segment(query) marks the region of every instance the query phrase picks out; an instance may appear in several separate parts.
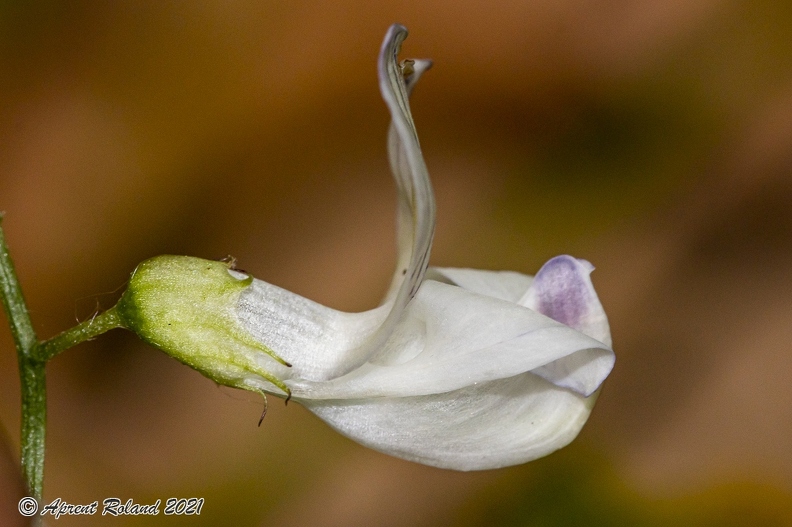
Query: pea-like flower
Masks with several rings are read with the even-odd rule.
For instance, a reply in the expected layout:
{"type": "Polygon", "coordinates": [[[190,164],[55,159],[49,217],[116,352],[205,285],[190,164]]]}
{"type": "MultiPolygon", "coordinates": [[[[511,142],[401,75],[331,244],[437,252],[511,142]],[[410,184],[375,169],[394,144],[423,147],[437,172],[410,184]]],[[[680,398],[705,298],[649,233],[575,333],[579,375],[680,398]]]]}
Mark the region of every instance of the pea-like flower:
{"type": "Polygon", "coordinates": [[[342,313],[232,269],[227,263],[164,255],[144,262],[134,271],[128,287],[116,309],[123,324],[145,340],[221,384],[295,399],[341,433],[373,449],[424,464],[460,470],[490,469],[521,463],[549,454],[573,441],[590,414],[599,389],[615,363],[608,322],[588,275],[594,268],[586,261],[563,255],[549,260],[534,277],[518,273],[427,267],[435,225],[435,206],[433,193],[408,104],[408,94],[431,62],[424,60],[397,61],[397,53],[408,32],[397,24],[388,29],[378,62],[380,90],[392,116],[388,139],[390,163],[398,190],[398,254],[396,271],[388,295],[379,307],[362,313],[342,313]]]}

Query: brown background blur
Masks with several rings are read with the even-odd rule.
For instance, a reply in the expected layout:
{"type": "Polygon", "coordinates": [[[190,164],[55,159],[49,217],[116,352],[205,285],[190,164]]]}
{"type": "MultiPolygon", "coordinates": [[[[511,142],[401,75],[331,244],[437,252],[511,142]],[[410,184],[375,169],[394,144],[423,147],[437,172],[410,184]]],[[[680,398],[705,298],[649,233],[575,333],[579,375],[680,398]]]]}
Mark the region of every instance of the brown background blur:
{"type": "MultiPolygon", "coordinates": [[[[206,497],[202,516],[190,518],[60,518],[57,525],[289,525],[293,526],[574,525],[792,525],[792,37],[792,3],[782,1],[664,0],[489,2],[183,2],[2,2],[0,6],[0,209],[6,212],[4,226],[39,336],[48,337],[113,304],[135,263],[162,252],[218,259],[232,253],[251,274],[336,308],[353,311],[374,307],[387,286],[394,258],[394,192],[386,163],[385,136],[389,118],[376,87],[376,54],[387,26],[398,20],[411,30],[402,56],[431,57],[436,63],[414,95],[413,110],[438,199],[438,224],[432,261],[436,265],[516,270],[532,274],[550,256],[567,252],[595,263],[594,282],[610,317],[618,361],[587,427],[573,445],[541,461],[504,470],[465,474],[424,467],[369,451],[338,435],[298,405],[273,404],[259,429],[260,397],[223,389],[124,332],[115,331],[56,358],[48,368],[49,418],[45,497],[81,504],[114,496],[144,504],[170,497],[206,497]]],[[[3,321],[0,337],[0,525],[17,525],[19,392],[13,343],[3,321]]]]}

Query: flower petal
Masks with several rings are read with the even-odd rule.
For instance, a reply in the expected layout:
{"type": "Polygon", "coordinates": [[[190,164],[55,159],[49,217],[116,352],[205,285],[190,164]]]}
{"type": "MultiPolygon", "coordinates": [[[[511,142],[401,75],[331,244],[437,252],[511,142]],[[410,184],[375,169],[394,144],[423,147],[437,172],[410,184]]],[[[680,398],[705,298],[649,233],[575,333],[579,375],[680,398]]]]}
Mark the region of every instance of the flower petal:
{"type": "MultiPolygon", "coordinates": [[[[405,276],[412,276],[417,260],[412,266],[417,243],[417,232],[429,234],[429,246],[423,243],[425,252],[429,250],[434,223],[434,200],[428,176],[424,166],[423,177],[419,178],[420,184],[416,185],[411,166],[407,158],[407,153],[395,125],[391,123],[388,133],[388,152],[390,167],[396,183],[398,195],[397,206],[397,261],[392,282],[385,300],[395,297],[405,280],[405,276]],[[416,198],[421,202],[428,202],[430,207],[417,208],[416,198]],[[424,212],[417,221],[414,216],[421,210],[424,212]]],[[[406,91],[409,96],[419,78],[432,65],[430,60],[412,60],[412,74],[404,78],[406,91]]],[[[410,116],[409,123],[414,127],[410,116]]]]}
{"type": "Polygon", "coordinates": [[[462,268],[444,268],[430,267],[427,272],[426,279],[456,285],[476,293],[516,303],[524,296],[533,281],[533,277],[521,273],[510,271],[493,271],[462,268]]]}
{"type": "MultiPolygon", "coordinates": [[[[351,364],[363,364],[371,353],[368,346],[368,341],[381,325],[390,310],[390,305],[384,305],[364,313],[346,313],[325,306],[296,294],[255,278],[250,287],[241,293],[236,312],[240,323],[256,341],[264,344],[293,366],[285,369],[262,354],[261,360],[273,374],[283,379],[298,378],[314,381],[323,381],[341,376],[349,371],[351,364]]],[[[266,384],[260,388],[270,391],[266,384]]]]}
{"type": "Polygon", "coordinates": [[[416,293],[423,280],[430,254],[435,225],[435,201],[427,169],[423,158],[408,101],[409,95],[418,79],[432,65],[428,60],[409,61],[411,71],[407,71],[398,62],[398,54],[401,44],[407,36],[407,29],[397,23],[389,28],[381,48],[378,63],[379,86],[383,98],[390,111],[392,119],[388,139],[389,158],[399,197],[397,210],[398,232],[398,252],[396,272],[386,300],[392,302],[391,310],[379,329],[367,343],[372,352],[384,343],[397,323],[403,310],[416,293]]]}
{"type": "MultiPolygon", "coordinates": [[[[549,260],[539,271],[529,289],[520,301],[521,304],[569,326],[611,347],[611,337],[607,317],[594,289],[590,275],[594,268],[589,262],[564,255],[549,260]]],[[[591,350],[560,359],[535,370],[533,372],[560,386],[566,387],[585,395],[593,393],[613,368],[615,357],[612,352],[604,354],[591,350]]]]}
{"type": "MultiPolygon", "coordinates": [[[[296,399],[315,398],[319,399],[423,395],[452,391],[474,383],[515,376],[577,353],[586,353],[590,360],[613,354],[610,348],[580,332],[524,307],[502,300],[477,294],[458,287],[427,280],[403,314],[399,324],[382,348],[370,361],[351,373],[324,383],[316,383],[294,379],[287,383],[296,399]]],[[[603,375],[593,380],[602,383],[603,375]]]]}
{"type": "Polygon", "coordinates": [[[546,455],[566,445],[575,438],[586,421],[595,401],[595,397],[586,398],[559,388],[530,373],[472,386],[446,393],[416,397],[301,401],[313,412],[341,433],[362,444],[385,453],[428,465],[458,470],[475,470],[492,469],[526,462],[546,455]]]}
{"type": "Polygon", "coordinates": [[[383,346],[393,332],[405,308],[415,294],[423,280],[430,253],[435,223],[435,201],[427,170],[423,159],[408,102],[408,96],[420,76],[432,64],[425,60],[411,61],[411,72],[405,72],[396,59],[400,46],[407,35],[406,28],[394,24],[388,31],[381,48],[378,65],[380,90],[392,117],[388,144],[391,166],[398,190],[398,249],[397,266],[390,293],[380,308],[364,313],[352,314],[336,311],[284,290],[258,280],[241,295],[238,310],[240,321],[252,335],[294,366],[290,372],[273,364],[273,371],[284,378],[294,377],[315,381],[322,381],[340,376],[358,368],[383,346]]]}

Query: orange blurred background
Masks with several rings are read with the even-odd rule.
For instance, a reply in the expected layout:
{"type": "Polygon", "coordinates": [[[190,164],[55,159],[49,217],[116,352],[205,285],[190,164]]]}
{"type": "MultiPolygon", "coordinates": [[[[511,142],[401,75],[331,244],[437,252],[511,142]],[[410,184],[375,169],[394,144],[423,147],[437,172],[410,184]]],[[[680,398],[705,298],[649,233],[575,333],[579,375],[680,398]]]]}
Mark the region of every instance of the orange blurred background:
{"type": "MultiPolygon", "coordinates": [[[[60,518],[57,525],[247,525],[336,526],[533,525],[792,525],[792,94],[792,3],[768,1],[678,0],[455,2],[127,2],[44,2],[0,2],[0,209],[7,213],[3,224],[39,337],[48,337],[112,305],[137,262],[164,252],[217,259],[230,254],[252,275],[341,310],[373,308],[387,287],[394,259],[395,194],[386,163],[385,138],[389,117],[377,91],[376,56],[387,26],[398,20],[411,30],[401,55],[435,59],[413,98],[413,111],[438,200],[438,223],[432,260],[435,265],[515,270],[532,274],[552,255],[568,253],[595,263],[594,281],[610,318],[618,361],[586,428],[574,445],[535,463],[496,471],[460,473],[425,467],[372,452],[340,436],[298,405],[273,404],[260,429],[261,398],[222,388],[119,330],[60,355],[48,366],[49,412],[45,497],[81,504],[114,496],[144,504],[170,497],[205,497],[201,517],[60,518]]],[[[13,340],[3,322],[0,335],[0,525],[17,525],[19,388],[13,340]]]]}

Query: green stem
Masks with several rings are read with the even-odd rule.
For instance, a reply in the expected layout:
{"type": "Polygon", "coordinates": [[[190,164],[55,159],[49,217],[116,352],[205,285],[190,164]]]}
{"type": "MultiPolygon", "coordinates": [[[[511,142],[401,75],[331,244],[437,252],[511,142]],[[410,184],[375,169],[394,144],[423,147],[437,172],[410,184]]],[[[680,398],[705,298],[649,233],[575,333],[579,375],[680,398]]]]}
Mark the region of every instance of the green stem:
{"type": "MultiPolygon", "coordinates": [[[[46,384],[45,369],[47,361],[63,351],[109,330],[122,326],[115,307],[44,342],[38,343],[1,227],[0,229],[0,295],[9,320],[17,350],[20,376],[22,408],[21,425],[21,456],[22,474],[27,486],[28,493],[40,503],[43,496],[46,420],[46,384]]],[[[40,524],[41,517],[34,518],[34,525],[40,524]]]]}
{"type": "Polygon", "coordinates": [[[106,311],[50,339],[39,344],[36,355],[37,360],[48,361],[59,353],[80,343],[93,338],[112,329],[123,327],[115,306],[106,311]]]}
{"type": "Polygon", "coordinates": [[[8,317],[17,350],[20,374],[22,405],[21,434],[22,450],[21,454],[22,472],[30,495],[40,501],[43,494],[44,443],[46,424],[46,404],[45,363],[35,358],[37,340],[8,249],[2,229],[0,227],[0,290],[4,307],[8,317]]]}
{"type": "MultiPolygon", "coordinates": [[[[8,249],[2,229],[0,227],[0,287],[2,291],[2,298],[4,307],[8,316],[12,332],[18,351],[30,357],[37,344],[37,339],[31,321],[8,249]]],[[[0,214],[0,225],[2,222],[2,214],[0,214]]]]}
{"type": "Polygon", "coordinates": [[[40,504],[43,496],[43,488],[46,426],[46,388],[45,363],[28,357],[19,357],[22,398],[21,451],[22,474],[30,493],[40,504]]]}

